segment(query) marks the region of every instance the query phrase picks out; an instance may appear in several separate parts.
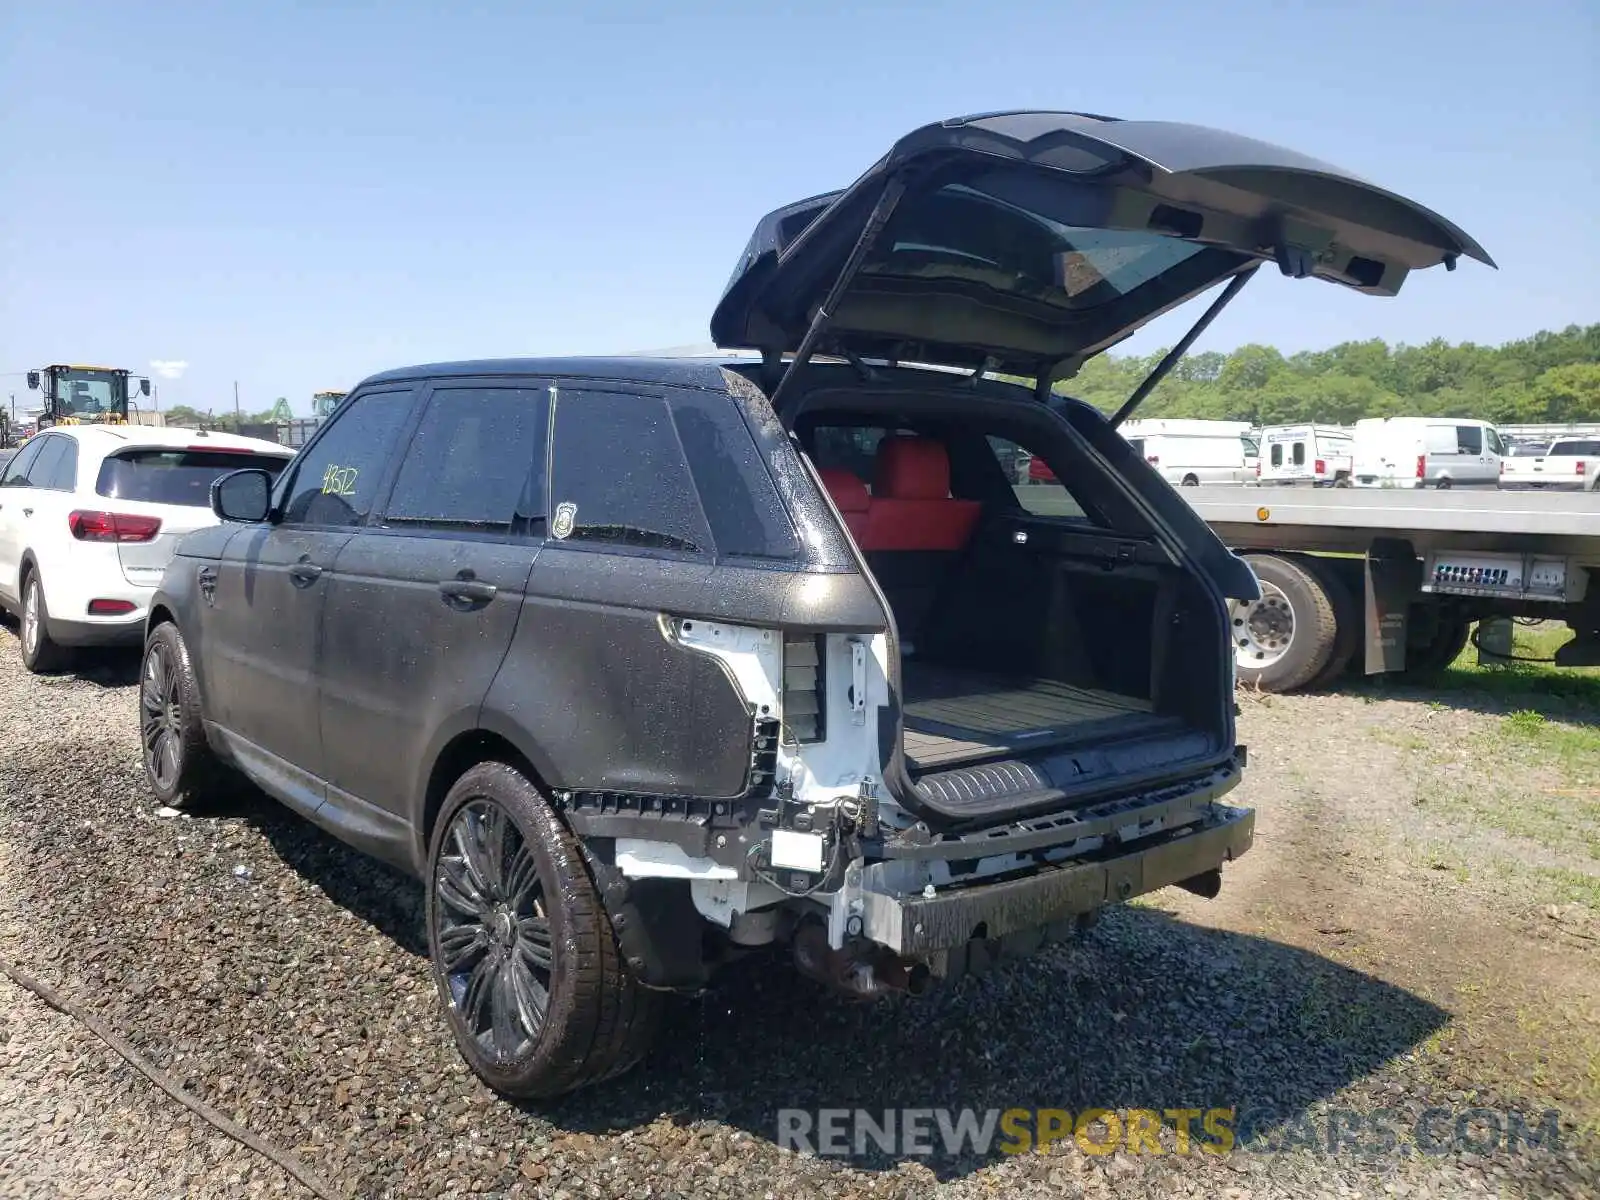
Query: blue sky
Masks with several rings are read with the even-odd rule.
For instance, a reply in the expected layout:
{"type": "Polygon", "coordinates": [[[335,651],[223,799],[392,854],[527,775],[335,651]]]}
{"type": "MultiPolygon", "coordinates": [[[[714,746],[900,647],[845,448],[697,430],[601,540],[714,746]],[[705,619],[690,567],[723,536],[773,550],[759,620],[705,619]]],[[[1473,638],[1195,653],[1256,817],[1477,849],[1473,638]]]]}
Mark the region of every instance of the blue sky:
{"type": "MultiPolygon", "coordinates": [[[[234,379],[251,409],[284,394],[303,412],[312,393],[402,363],[484,355],[623,352],[707,341],[707,317],[756,218],[779,203],[848,183],[904,131],[949,115],[1005,108],[1065,108],[1211,124],[1286,144],[1350,169],[1439,210],[1478,239],[1501,266],[1420,273],[1392,300],[1265,275],[1212,327],[1197,350],[1265,340],[1291,350],[1362,337],[1499,341],[1597,318],[1600,11],[1591,0],[1254,3],[836,2],[775,6],[684,0],[672,5],[492,3],[52,2],[0,4],[0,398],[26,388],[13,373],[54,361],[105,362],[149,374],[151,361],[188,363],[180,379],[158,379],[162,404],[231,407],[234,379]]],[[[1173,341],[1187,320],[1180,310],[1126,345],[1143,352],[1173,341]]]]}

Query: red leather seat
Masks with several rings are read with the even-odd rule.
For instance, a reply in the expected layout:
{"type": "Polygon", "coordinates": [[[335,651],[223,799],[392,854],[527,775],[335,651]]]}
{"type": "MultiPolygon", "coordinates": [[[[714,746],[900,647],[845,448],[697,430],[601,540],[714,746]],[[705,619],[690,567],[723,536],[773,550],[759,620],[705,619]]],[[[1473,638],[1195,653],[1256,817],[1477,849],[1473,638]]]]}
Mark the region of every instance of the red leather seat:
{"type": "Polygon", "coordinates": [[[874,483],[863,536],[857,535],[863,551],[955,551],[964,548],[981,513],[981,503],[950,497],[948,456],[941,442],[925,437],[893,436],[882,439],[877,452],[874,483]]]}
{"type": "Polygon", "coordinates": [[[819,468],[819,475],[841,514],[850,533],[859,541],[865,534],[871,500],[866,484],[851,471],[839,468],[819,468]]]}

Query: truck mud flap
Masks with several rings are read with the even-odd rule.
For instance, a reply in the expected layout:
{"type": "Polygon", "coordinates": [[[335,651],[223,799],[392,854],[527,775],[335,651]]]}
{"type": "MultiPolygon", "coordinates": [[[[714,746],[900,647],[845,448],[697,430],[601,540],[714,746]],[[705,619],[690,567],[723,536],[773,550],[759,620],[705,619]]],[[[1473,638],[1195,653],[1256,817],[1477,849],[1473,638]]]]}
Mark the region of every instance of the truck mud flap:
{"type": "Polygon", "coordinates": [[[1422,585],[1422,568],[1410,544],[1386,538],[1376,538],[1365,559],[1364,580],[1365,620],[1364,670],[1367,675],[1404,671],[1406,664],[1408,611],[1422,585]]]}
{"type": "Polygon", "coordinates": [[[1160,838],[1142,848],[1114,857],[1064,866],[1029,877],[968,887],[944,894],[898,900],[898,946],[891,935],[890,947],[907,957],[960,947],[977,935],[995,939],[1138,896],[1215,869],[1247,852],[1253,842],[1254,810],[1217,804],[1206,822],[1160,838]]]}

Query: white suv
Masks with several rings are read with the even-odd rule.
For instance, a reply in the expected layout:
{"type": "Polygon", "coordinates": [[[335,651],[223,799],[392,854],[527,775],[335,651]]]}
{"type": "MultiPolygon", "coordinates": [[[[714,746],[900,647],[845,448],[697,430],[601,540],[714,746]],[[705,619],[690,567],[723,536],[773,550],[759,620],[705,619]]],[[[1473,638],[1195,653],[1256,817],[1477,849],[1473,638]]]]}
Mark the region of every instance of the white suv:
{"type": "Polygon", "coordinates": [[[5,464],[0,479],[0,606],[20,615],[22,658],[31,672],[59,669],[70,646],[140,644],[148,605],[179,540],[191,531],[218,522],[210,507],[210,484],[218,477],[240,467],[261,467],[276,475],[293,455],[292,449],[255,438],[166,427],[81,425],[52,428],[34,437],[5,464]]]}

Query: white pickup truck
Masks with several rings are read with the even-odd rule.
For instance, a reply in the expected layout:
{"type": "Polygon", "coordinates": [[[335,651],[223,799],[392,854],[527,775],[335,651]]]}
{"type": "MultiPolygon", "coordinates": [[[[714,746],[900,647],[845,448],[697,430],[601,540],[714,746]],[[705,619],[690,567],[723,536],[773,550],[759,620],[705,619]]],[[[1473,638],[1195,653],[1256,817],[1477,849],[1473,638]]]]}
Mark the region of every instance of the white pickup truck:
{"type": "Polygon", "coordinates": [[[1541,453],[1509,455],[1501,458],[1500,486],[1513,488],[1530,487],[1592,490],[1595,477],[1600,471],[1600,437],[1567,436],[1554,439],[1541,453]]]}

